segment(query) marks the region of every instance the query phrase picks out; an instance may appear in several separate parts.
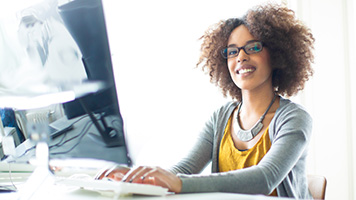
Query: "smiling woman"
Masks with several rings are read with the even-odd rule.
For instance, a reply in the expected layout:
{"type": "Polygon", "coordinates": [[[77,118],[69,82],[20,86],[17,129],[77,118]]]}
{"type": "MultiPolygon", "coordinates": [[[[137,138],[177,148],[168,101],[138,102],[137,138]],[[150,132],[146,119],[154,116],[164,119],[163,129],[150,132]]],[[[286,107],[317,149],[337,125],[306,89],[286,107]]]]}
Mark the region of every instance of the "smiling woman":
{"type": "MultiPolygon", "coordinates": [[[[260,194],[307,199],[311,198],[307,186],[305,161],[312,128],[312,118],[304,108],[281,96],[295,95],[302,87],[312,73],[310,65],[313,59],[312,52],[314,39],[308,28],[295,18],[293,11],[283,6],[275,4],[266,4],[249,10],[243,17],[224,20],[209,28],[202,37],[201,54],[197,65],[210,74],[211,81],[222,89],[223,95],[231,97],[234,101],[226,103],[214,112],[203,128],[195,144],[187,156],[168,170],[157,167],[149,167],[141,166],[127,172],[124,179],[114,179],[121,181],[152,184],[145,181],[155,179],[154,183],[177,193],[204,192],[226,192],[260,194]],[[304,41],[297,49],[286,46],[293,38],[304,41]],[[288,77],[289,73],[296,69],[301,70],[302,76],[295,78],[288,77]],[[211,174],[203,175],[197,175],[211,162],[211,174]],[[296,61],[293,65],[287,65],[292,58],[302,58],[300,62],[296,61]],[[286,59],[278,60],[281,49],[286,59]],[[280,39],[284,41],[277,44],[271,44],[280,39]],[[286,23],[278,23],[274,19],[282,20],[286,23]],[[293,30],[298,30],[295,35],[293,30]]],[[[165,45],[166,48],[160,49],[159,59],[154,64],[164,61],[163,72],[171,72],[164,75],[166,81],[155,86],[170,85],[165,90],[165,95],[178,92],[179,87],[171,87],[173,82],[177,81],[183,85],[187,83],[187,74],[181,74],[182,66],[174,67],[177,62],[182,60],[182,56],[176,53],[176,46],[165,45]],[[168,67],[174,70],[167,71],[168,67]]],[[[186,115],[175,121],[173,109],[183,109],[182,102],[171,104],[171,99],[168,105],[163,104],[155,107],[153,111],[160,112],[160,108],[170,111],[165,115],[158,116],[159,122],[156,129],[165,128],[165,135],[172,135],[176,127],[184,127],[183,131],[177,134],[185,141],[191,141],[190,136],[180,134],[191,131],[190,125],[179,123],[186,115]],[[166,122],[159,119],[167,118],[166,122]]],[[[145,55],[140,50],[139,54],[135,54],[137,62],[144,61],[144,68],[138,71],[135,67],[134,79],[142,83],[142,79],[137,79],[140,74],[148,75],[155,70],[156,65],[149,65],[145,55]]],[[[151,140],[145,142],[151,147],[157,145],[157,149],[174,150],[173,146],[165,148],[165,142],[160,140],[153,144],[151,140]]],[[[104,174],[108,177],[121,177],[116,174],[123,172],[113,170],[113,174],[104,174]]],[[[147,30],[140,27],[139,36],[147,34],[147,30]]],[[[208,98],[198,101],[198,105],[205,101],[210,103],[208,98]]],[[[134,124],[141,123],[143,119],[137,118],[134,124]]],[[[140,105],[147,105],[148,102],[146,98],[140,105]]],[[[170,40],[176,42],[177,38],[169,36],[170,40]]],[[[168,158],[175,156],[168,153],[168,158]]],[[[188,84],[191,88],[196,84],[188,84]]],[[[150,93],[150,97],[158,97],[150,93]]],[[[147,91],[138,93],[144,95],[147,91]]],[[[184,149],[182,144],[178,149],[184,149]]],[[[141,37],[134,38],[141,41],[141,37]]]]}
{"type": "MultiPolygon", "coordinates": [[[[254,89],[262,90],[266,90],[273,91],[272,84],[272,68],[270,65],[270,57],[269,52],[267,48],[261,49],[260,47],[259,51],[252,53],[247,53],[244,51],[240,53],[234,57],[227,57],[227,63],[230,75],[235,84],[239,89],[244,90],[248,89],[250,91],[254,89]]],[[[258,40],[253,36],[252,36],[248,30],[245,25],[242,24],[236,28],[232,31],[228,42],[228,46],[232,45],[237,46],[240,44],[244,44],[248,45],[252,42],[258,40]]]]}
{"type": "Polygon", "coordinates": [[[113,2],[104,0],[110,45],[117,88],[117,92],[120,99],[120,109],[124,115],[131,155],[136,164],[149,165],[158,165],[168,167],[186,155],[190,147],[194,144],[193,140],[186,141],[186,137],[195,138],[208,117],[215,109],[228,100],[222,96],[218,88],[209,83],[209,77],[199,71],[195,66],[199,57],[200,37],[213,22],[233,16],[240,16],[250,7],[265,1],[263,0],[246,1],[242,4],[234,0],[224,0],[212,4],[202,0],[186,1],[166,1],[162,0],[130,2],[117,1],[113,2]],[[151,120],[144,120],[136,113],[145,113],[151,120]],[[172,149],[169,151],[162,151],[162,149],[172,149]],[[136,125],[139,120],[140,126],[136,125]]]}
{"type": "MultiPolygon", "coordinates": [[[[225,60],[219,56],[219,49],[223,48],[228,45],[228,49],[222,49],[223,54],[229,49],[236,51],[236,44],[228,44],[229,35],[232,29],[240,23],[247,27],[255,39],[259,39],[267,48],[270,53],[271,63],[270,63],[274,70],[274,74],[273,85],[277,90],[279,94],[291,96],[304,88],[304,84],[314,72],[311,66],[314,58],[312,53],[314,40],[308,28],[304,27],[300,21],[296,20],[292,10],[288,10],[281,8],[271,6],[269,12],[262,14],[255,11],[250,12],[246,17],[246,22],[242,22],[235,19],[230,19],[226,21],[220,22],[214,26],[215,31],[211,30],[204,37],[204,42],[212,46],[203,46],[202,51],[205,52],[200,59],[198,64],[202,64],[202,68],[207,70],[211,76],[211,81],[223,89],[225,95],[228,94],[239,100],[241,99],[241,93],[239,88],[235,87],[235,84],[229,80],[228,72],[225,67],[225,60]],[[284,19],[282,24],[279,18],[276,22],[277,16],[284,19]],[[231,49],[231,46],[235,46],[235,48],[231,49]],[[212,63],[207,65],[204,63],[212,63]]],[[[231,50],[228,55],[222,55],[226,58],[233,58],[239,54],[231,50]]]]}

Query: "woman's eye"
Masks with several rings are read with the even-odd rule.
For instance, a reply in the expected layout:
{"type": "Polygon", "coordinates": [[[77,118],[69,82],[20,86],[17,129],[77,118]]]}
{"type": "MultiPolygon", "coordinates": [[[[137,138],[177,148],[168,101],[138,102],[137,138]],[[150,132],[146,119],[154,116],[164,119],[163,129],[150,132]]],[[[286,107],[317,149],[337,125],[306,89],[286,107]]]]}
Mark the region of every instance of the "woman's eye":
{"type": "Polygon", "coordinates": [[[246,46],[247,51],[252,52],[257,52],[261,51],[261,44],[260,46],[257,42],[256,44],[253,44],[246,46]]]}
{"type": "Polygon", "coordinates": [[[235,50],[230,50],[228,51],[228,55],[233,55],[237,54],[237,50],[233,49],[235,50]]]}
{"type": "Polygon", "coordinates": [[[250,46],[246,49],[249,51],[254,51],[258,50],[257,46],[253,45],[255,46],[250,46]]]}

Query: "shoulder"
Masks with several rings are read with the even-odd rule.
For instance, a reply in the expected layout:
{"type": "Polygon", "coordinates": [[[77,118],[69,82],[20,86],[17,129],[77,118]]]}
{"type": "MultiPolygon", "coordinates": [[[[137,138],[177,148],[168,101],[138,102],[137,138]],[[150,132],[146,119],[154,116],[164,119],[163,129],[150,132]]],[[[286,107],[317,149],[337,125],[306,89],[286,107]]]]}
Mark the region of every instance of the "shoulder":
{"type": "Polygon", "coordinates": [[[224,126],[227,122],[229,118],[239,102],[234,101],[230,101],[217,108],[210,117],[210,119],[208,120],[206,125],[215,129],[218,129],[224,127],[224,126]]]}
{"type": "Polygon", "coordinates": [[[276,137],[276,135],[280,135],[280,133],[286,133],[297,132],[301,133],[307,137],[311,134],[312,124],[312,118],[311,116],[304,107],[288,99],[281,97],[280,101],[280,105],[275,114],[270,124],[270,129],[274,135],[271,137],[276,137]]]}
{"type": "Polygon", "coordinates": [[[280,101],[280,105],[275,114],[276,118],[283,117],[292,117],[303,118],[305,117],[311,120],[311,116],[303,106],[292,101],[288,99],[281,97],[280,101]]]}
{"type": "Polygon", "coordinates": [[[239,102],[235,101],[230,101],[226,103],[220,107],[217,111],[218,112],[224,112],[228,111],[232,109],[233,110],[235,109],[239,102]]]}
{"type": "Polygon", "coordinates": [[[224,118],[224,116],[230,116],[231,114],[237,106],[239,102],[234,101],[230,101],[228,102],[223,105],[218,109],[214,112],[214,116],[217,118],[224,118]]]}

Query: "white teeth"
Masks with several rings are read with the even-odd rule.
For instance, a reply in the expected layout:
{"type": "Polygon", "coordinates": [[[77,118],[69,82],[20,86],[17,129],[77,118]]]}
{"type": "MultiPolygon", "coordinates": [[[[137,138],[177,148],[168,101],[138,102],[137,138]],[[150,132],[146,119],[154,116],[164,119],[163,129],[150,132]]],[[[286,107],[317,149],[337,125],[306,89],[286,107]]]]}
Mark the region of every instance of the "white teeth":
{"type": "Polygon", "coordinates": [[[253,69],[249,68],[245,69],[243,69],[239,70],[239,74],[249,73],[250,72],[255,71],[253,69]]]}

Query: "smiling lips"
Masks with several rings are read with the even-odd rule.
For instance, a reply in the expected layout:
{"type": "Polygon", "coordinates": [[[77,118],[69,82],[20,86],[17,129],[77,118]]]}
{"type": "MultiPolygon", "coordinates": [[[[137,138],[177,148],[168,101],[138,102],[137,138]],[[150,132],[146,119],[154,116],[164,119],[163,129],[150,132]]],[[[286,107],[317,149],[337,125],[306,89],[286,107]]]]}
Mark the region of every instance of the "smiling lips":
{"type": "Polygon", "coordinates": [[[256,68],[252,66],[247,66],[245,65],[241,67],[236,70],[236,73],[242,75],[246,74],[246,75],[255,71],[256,69],[256,68]]]}

